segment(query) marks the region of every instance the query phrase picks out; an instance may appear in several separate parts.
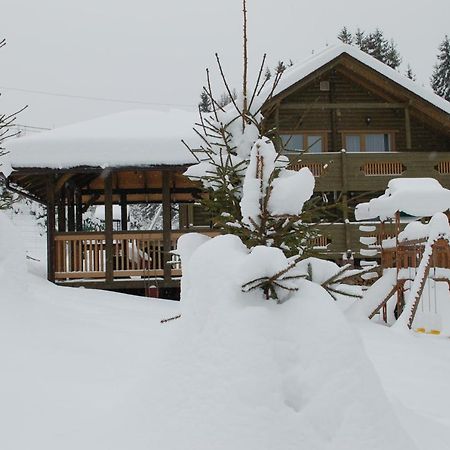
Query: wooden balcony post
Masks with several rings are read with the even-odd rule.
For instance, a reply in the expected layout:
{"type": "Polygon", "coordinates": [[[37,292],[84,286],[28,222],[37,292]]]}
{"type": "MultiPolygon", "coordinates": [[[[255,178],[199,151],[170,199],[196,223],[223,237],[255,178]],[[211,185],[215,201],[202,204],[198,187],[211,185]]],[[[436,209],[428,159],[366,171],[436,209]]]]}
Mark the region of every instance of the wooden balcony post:
{"type": "Polygon", "coordinates": [[[47,279],[52,282],[56,281],[55,280],[55,256],[56,252],[55,239],[55,185],[53,173],[52,175],[48,175],[47,182],[47,279]]]}
{"type": "Polygon", "coordinates": [[[346,250],[350,249],[350,237],[348,209],[348,199],[347,176],[347,155],[345,151],[341,151],[341,179],[342,199],[342,203],[344,226],[345,240],[346,250]]]}
{"type": "Polygon", "coordinates": [[[106,246],[105,250],[106,256],[106,282],[113,282],[114,259],[113,250],[113,217],[112,194],[112,174],[110,171],[106,176],[104,180],[104,194],[105,206],[104,204],[105,212],[105,240],[106,246]]]}
{"type": "Polygon", "coordinates": [[[168,263],[171,259],[170,250],[171,252],[171,206],[170,183],[171,174],[167,171],[162,171],[162,195],[163,217],[163,259],[164,281],[166,282],[170,281],[171,277],[171,268],[168,263]]]}

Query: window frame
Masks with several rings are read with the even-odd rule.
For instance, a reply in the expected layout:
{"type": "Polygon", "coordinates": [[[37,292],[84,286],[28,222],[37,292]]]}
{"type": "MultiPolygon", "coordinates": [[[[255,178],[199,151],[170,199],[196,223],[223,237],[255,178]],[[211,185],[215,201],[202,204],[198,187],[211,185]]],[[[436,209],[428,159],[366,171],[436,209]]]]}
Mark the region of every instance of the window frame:
{"type": "Polygon", "coordinates": [[[313,136],[320,136],[322,143],[322,148],[320,152],[313,153],[308,150],[297,151],[293,150],[283,149],[285,153],[290,154],[300,154],[304,153],[311,154],[317,154],[326,153],[328,150],[328,131],[320,130],[309,130],[305,131],[297,131],[293,132],[287,131],[283,131],[279,132],[280,138],[283,136],[302,136],[304,144],[308,142],[308,137],[313,136]]]}
{"type": "Polygon", "coordinates": [[[347,130],[345,131],[341,131],[342,142],[342,146],[346,151],[346,140],[347,136],[358,136],[360,140],[360,152],[348,152],[351,153],[387,153],[396,151],[395,139],[396,131],[390,130],[363,130],[365,131],[357,130],[347,130]],[[366,144],[365,137],[368,135],[387,135],[389,140],[389,150],[387,150],[376,152],[366,151],[366,144]]]}

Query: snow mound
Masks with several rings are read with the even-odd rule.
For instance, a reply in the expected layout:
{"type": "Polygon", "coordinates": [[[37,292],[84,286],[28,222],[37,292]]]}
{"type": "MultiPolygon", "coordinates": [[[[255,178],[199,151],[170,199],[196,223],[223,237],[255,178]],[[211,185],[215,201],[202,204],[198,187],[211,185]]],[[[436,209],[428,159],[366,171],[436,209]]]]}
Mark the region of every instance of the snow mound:
{"type": "Polygon", "coordinates": [[[412,216],[431,216],[439,212],[444,212],[450,209],[450,190],[443,188],[439,182],[432,178],[406,178],[402,179],[394,179],[389,181],[388,186],[384,194],[365,203],[357,205],[355,212],[355,216],[357,220],[364,220],[373,219],[378,217],[383,220],[394,217],[396,212],[399,211],[412,216]]]}
{"type": "MultiPolygon", "coordinates": [[[[53,450],[193,449],[198,450],[295,450],[402,450],[415,448],[399,424],[357,336],[331,299],[318,285],[302,280],[299,292],[282,305],[262,300],[258,292],[242,293],[238,279],[247,270],[242,264],[250,254],[237,237],[225,236],[204,240],[195,235],[190,243],[187,237],[179,248],[184,264],[182,303],[148,301],[114,293],[57,287],[18,268],[0,262],[0,351],[3,367],[0,373],[1,419],[0,448],[11,450],[38,448],[53,450]],[[178,317],[181,311],[181,318],[161,324],[161,318],[178,317]]],[[[14,253],[13,231],[2,221],[0,239],[6,254],[14,253]]]]}
{"type": "Polygon", "coordinates": [[[154,426],[165,437],[164,441],[153,442],[163,448],[173,448],[180,440],[195,449],[299,449],[402,449],[415,448],[400,426],[388,402],[358,337],[331,298],[320,286],[304,280],[300,282],[300,290],[282,305],[262,300],[260,292],[242,293],[240,281],[248,274],[253,277],[258,266],[264,273],[267,263],[254,257],[252,267],[244,267],[249,252],[236,236],[227,235],[214,238],[202,244],[192,254],[192,246],[187,262],[181,250],[184,270],[182,289],[183,319],[176,324],[182,334],[189,335],[166,361],[160,377],[168,370],[173,374],[173,385],[169,394],[163,389],[151,397],[161,408],[154,426]],[[171,421],[163,420],[170,415],[171,421]]]}

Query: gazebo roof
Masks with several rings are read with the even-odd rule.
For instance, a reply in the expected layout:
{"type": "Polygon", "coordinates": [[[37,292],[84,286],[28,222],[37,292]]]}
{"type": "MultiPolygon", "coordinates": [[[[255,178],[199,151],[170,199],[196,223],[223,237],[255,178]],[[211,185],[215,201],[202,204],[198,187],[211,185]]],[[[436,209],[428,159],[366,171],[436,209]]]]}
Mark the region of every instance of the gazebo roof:
{"type": "Polygon", "coordinates": [[[51,130],[34,136],[12,139],[8,142],[7,149],[10,153],[2,168],[6,176],[12,170],[21,168],[66,169],[81,167],[115,168],[126,167],[178,166],[191,164],[196,161],[180,140],[185,138],[192,143],[192,128],[197,118],[197,112],[172,109],[166,110],[156,110],[144,109],[126,111],[101,117],[51,130]]]}

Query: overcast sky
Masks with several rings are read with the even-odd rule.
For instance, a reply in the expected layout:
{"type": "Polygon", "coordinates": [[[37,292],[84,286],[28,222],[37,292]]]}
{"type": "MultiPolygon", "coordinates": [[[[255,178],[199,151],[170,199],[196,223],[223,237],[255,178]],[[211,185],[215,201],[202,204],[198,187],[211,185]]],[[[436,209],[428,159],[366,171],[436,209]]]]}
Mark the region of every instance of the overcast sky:
{"type": "MultiPolygon", "coordinates": [[[[38,0],[2,0],[0,14],[0,35],[7,39],[8,45],[0,51],[0,111],[8,112],[25,104],[30,105],[17,122],[36,126],[53,127],[127,109],[152,106],[137,104],[76,99],[25,92],[8,88],[160,104],[196,105],[205,78],[204,71],[207,66],[214,70],[214,52],[219,52],[232,84],[237,85],[241,71],[241,0],[38,0]]],[[[445,34],[450,34],[450,0],[434,0],[427,3],[415,0],[340,1],[332,0],[311,1],[293,0],[248,0],[250,64],[256,70],[263,52],[267,52],[269,64],[273,66],[280,59],[299,62],[310,54],[336,42],[336,35],[344,24],[352,31],[359,27],[369,32],[379,26],[387,37],[394,39],[403,58],[402,73],[410,63],[421,84],[427,84],[436,58],[437,48],[445,34]]]]}

